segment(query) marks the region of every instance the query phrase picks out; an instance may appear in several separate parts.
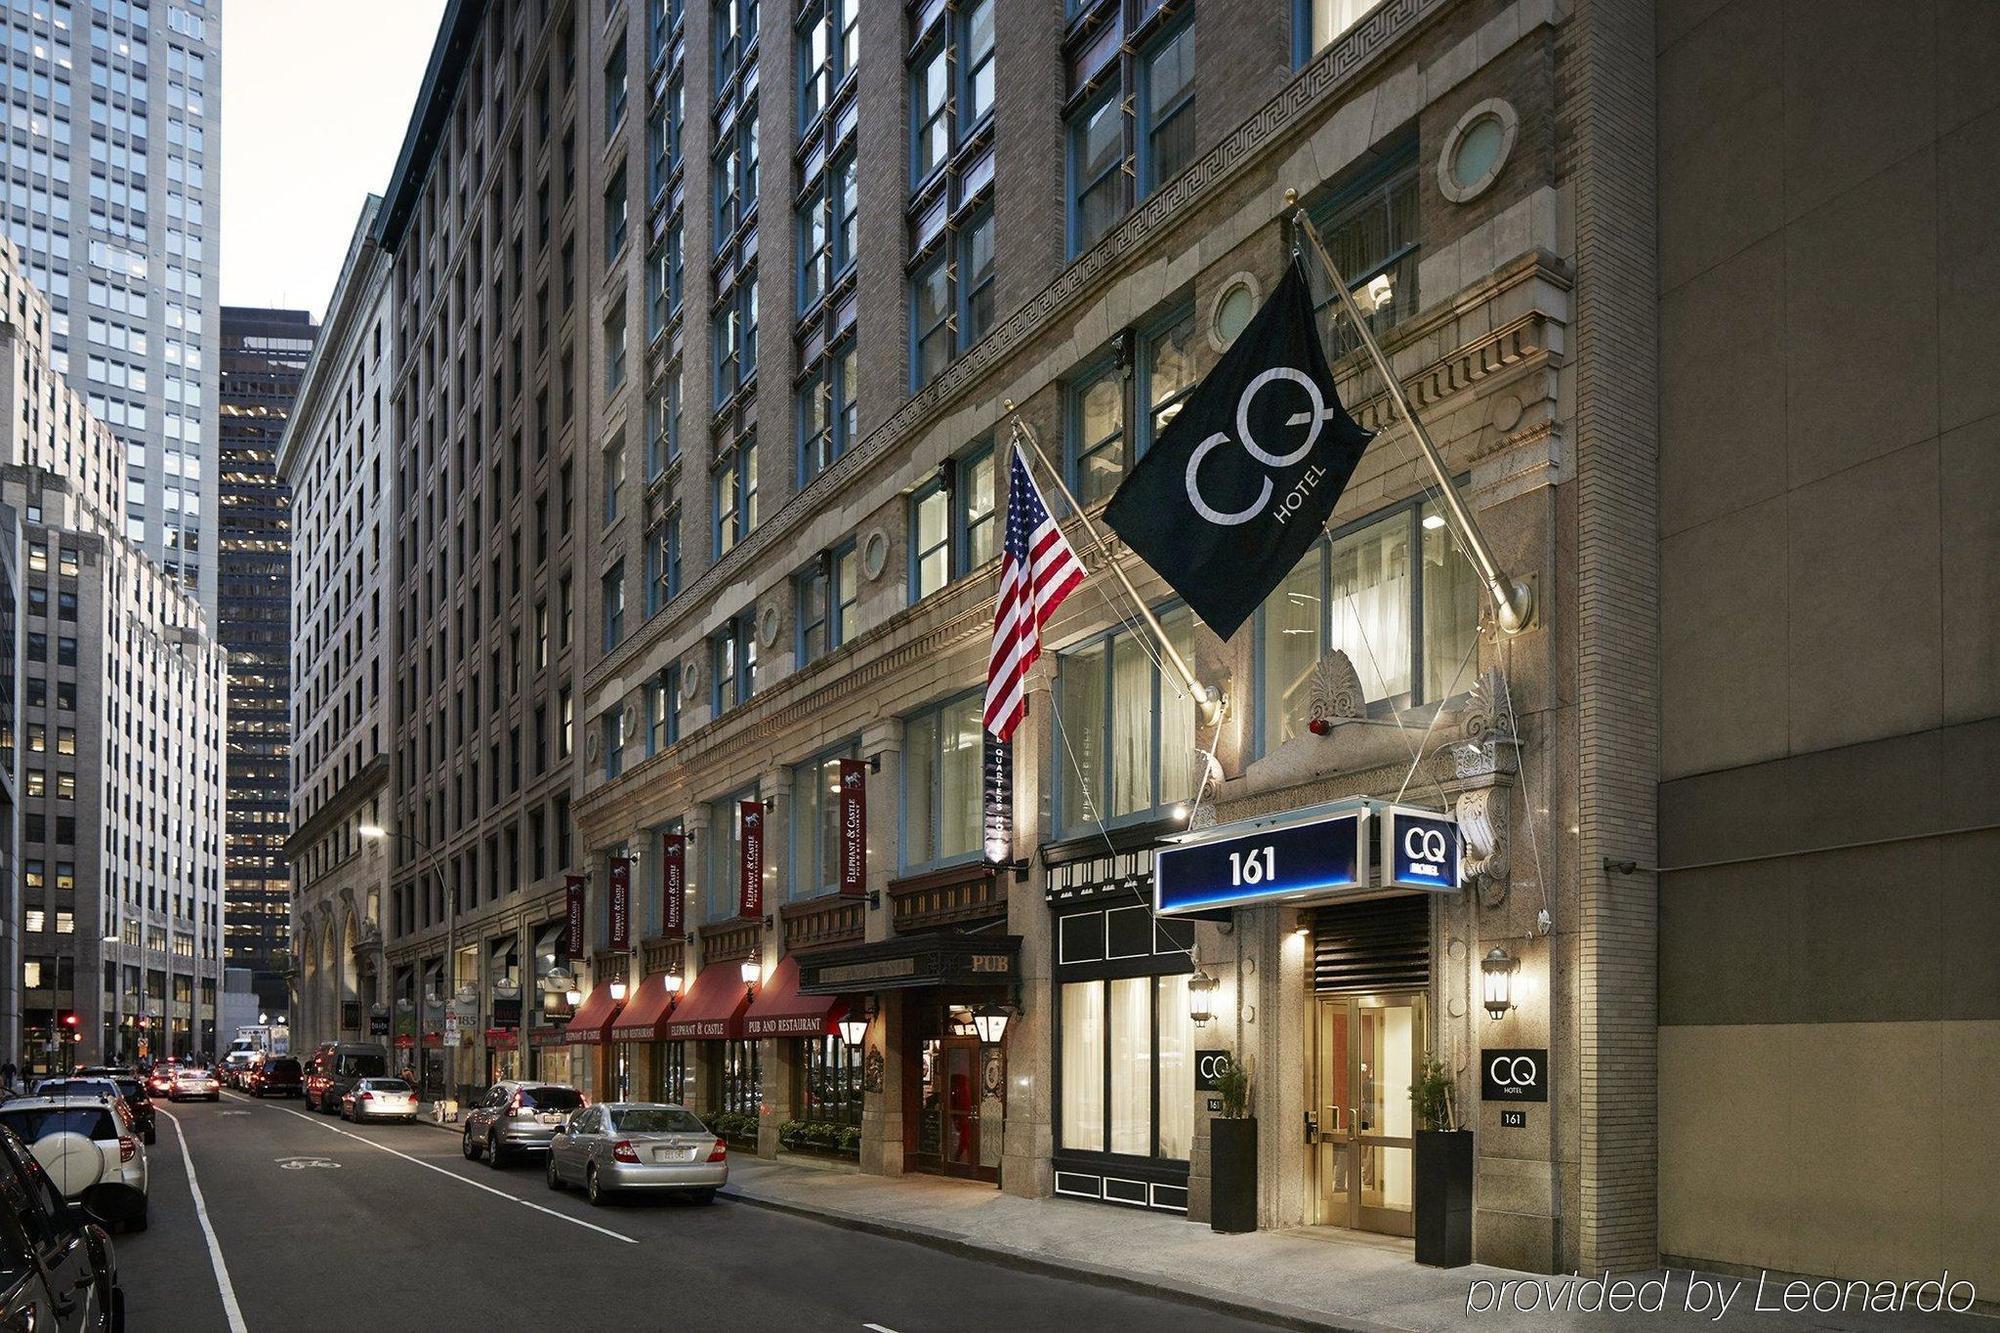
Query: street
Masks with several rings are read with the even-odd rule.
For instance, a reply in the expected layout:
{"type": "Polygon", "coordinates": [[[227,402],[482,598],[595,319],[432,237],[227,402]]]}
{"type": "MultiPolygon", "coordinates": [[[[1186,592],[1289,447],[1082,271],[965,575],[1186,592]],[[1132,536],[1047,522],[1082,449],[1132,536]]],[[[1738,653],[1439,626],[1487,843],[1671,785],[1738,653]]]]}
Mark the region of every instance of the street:
{"type": "Polygon", "coordinates": [[[115,1239],[132,1329],[146,1333],[222,1330],[538,1326],[740,1330],[856,1329],[888,1333],[1136,1327],[1163,1330],[1232,1330],[1262,1327],[1210,1311],[949,1255],[929,1248],[798,1218],[724,1198],[707,1207],[639,1199],[595,1210],[576,1192],[550,1193],[538,1157],[498,1170],[462,1160],[456,1138],[424,1125],[357,1127],[305,1112],[298,1102],[258,1102],[227,1092],[220,1103],[159,1104],[159,1140],[151,1149],[151,1229],[115,1239]]]}

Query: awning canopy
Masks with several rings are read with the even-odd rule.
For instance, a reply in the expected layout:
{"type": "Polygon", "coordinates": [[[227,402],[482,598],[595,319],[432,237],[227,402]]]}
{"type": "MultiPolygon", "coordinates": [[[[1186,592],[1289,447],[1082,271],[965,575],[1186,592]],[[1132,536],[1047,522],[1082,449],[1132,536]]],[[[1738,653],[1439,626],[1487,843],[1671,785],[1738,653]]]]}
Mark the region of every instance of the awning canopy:
{"type": "Polygon", "coordinates": [[[781,959],[748,1009],[744,1021],[744,1035],[751,1038],[830,1035],[837,1032],[836,1025],[845,1012],[845,1003],[834,996],[803,996],[799,991],[799,967],[795,957],[788,954],[781,959]]]}
{"type": "Polygon", "coordinates": [[[567,1026],[567,1040],[572,1043],[601,1044],[609,1040],[609,1031],[621,1005],[620,1001],[612,999],[609,982],[595,985],[572,1016],[567,1026]]]}
{"type": "Polygon", "coordinates": [[[664,1029],[664,1038],[674,1040],[730,1039],[743,1037],[743,1017],[750,998],[737,960],[712,962],[703,966],[687,989],[664,1029]]]}
{"type": "Polygon", "coordinates": [[[1014,985],[1019,975],[1020,936],[924,934],[897,937],[876,942],[814,950],[800,962],[798,986],[801,995],[836,995],[853,992],[928,987],[963,989],[1014,985]]]}
{"type": "Polygon", "coordinates": [[[644,978],[612,1025],[612,1039],[616,1041],[650,1041],[662,1039],[662,1028],[673,1007],[673,994],[667,990],[665,973],[655,973],[644,978]]]}

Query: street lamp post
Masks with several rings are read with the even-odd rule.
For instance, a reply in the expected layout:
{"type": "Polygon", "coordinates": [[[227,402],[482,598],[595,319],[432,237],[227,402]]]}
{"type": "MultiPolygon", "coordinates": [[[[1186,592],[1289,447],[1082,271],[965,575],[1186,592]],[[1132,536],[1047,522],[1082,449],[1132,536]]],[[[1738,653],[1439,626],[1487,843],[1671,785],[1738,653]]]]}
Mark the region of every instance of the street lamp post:
{"type": "MultiPolygon", "coordinates": [[[[452,989],[452,1003],[456,999],[455,988],[450,988],[450,978],[455,974],[456,960],[455,928],[458,905],[456,897],[440,868],[434,870],[444,891],[446,931],[444,964],[445,976],[440,985],[440,992],[452,989]]],[[[369,823],[359,825],[358,834],[365,839],[372,840],[401,839],[414,849],[418,857],[428,856],[431,849],[413,835],[388,829],[380,825],[369,823]]],[[[446,1061],[446,1092],[455,1096],[457,1085],[458,1047],[453,1047],[446,1061]]],[[[420,1058],[422,1048],[421,1015],[416,1040],[420,1058]]]]}

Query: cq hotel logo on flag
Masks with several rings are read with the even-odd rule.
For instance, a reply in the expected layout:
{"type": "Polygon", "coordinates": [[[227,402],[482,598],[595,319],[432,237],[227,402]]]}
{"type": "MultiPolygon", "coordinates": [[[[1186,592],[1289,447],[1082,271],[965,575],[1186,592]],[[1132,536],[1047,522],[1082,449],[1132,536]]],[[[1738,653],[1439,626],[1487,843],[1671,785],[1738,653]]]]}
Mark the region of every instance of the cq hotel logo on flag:
{"type": "MultiPolygon", "coordinates": [[[[1279,365],[1260,372],[1246,384],[1238,398],[1235,423],[1237,441],[1249,455],[1272,470],[1290,468],[1306,457],[1317,444],[1324,422],[1345,416],[1338,403],[1329,406],[1316,380],[1301,370],[1279,365]],[[1289,453],[1275,454],[1260,446],[1250,426],[1250,409],[1261,389],[1282,380],[1300,385],[1310,401],[1310,409],[1288,416],[1286,426],[1306,426],[1305,440],[1289,453]]],[[[1189,456],[1185,472],[1186,493],[1193,509],[1212,525],[1231,526],[1246,523],[1262,514],[1272,499],[1274,488],[1268,475],[1262,478],[1259,496],[1251,506],[1234,512],[1219,511],[1205,500],[1199,482],[1199,469],[1210,452],[1231,440],[1227,433],[1218,431],[1205,438],[1189,456]]],[[[1299,509],[1325,476],[1325,468],[1315,465],[1304,474],[1280,504],[1273,517],[1282,524],[1299,509]]]]}

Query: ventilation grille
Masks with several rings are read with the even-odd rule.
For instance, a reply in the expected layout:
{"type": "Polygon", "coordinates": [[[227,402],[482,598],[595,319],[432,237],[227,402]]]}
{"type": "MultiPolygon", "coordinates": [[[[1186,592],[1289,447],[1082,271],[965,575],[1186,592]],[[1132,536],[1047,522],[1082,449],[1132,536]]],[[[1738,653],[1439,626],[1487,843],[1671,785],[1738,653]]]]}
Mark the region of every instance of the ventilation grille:
{"type": "Polygon", "coordinates": [[[1412,895],[1320,908],[1314,915],[1314,989],[1321,993],[1368,993],[1427,989],[1430,977],[1430,897],[1412,895]]]}

